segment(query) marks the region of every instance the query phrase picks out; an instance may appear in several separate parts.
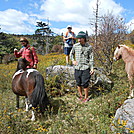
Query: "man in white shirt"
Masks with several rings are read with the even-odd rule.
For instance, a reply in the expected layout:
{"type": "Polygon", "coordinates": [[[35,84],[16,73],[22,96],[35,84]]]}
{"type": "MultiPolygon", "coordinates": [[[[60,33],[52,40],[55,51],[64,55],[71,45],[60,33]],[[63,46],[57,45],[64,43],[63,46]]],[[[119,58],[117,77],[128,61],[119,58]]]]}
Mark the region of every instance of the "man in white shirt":
{"type": "Polygon", "coordinates": [[[69,55],[71,50],[73,46],[74,43],[75,45],[76,38],[74,32],[72,32],[72,26],[68,25],[67,28],[68,30],[63,37],[64,43],[64,53],[66,56],[66,65],[69,65],[69,58],[70,60],[69,55]]]}

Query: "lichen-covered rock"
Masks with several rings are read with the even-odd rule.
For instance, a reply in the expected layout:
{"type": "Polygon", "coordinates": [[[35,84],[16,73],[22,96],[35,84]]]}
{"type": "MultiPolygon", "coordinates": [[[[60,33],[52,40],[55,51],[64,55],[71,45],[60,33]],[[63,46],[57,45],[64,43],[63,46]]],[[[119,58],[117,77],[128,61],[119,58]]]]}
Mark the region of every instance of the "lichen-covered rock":
{"type": "Polygon", "coordinates": [[[123,105],[119,108],[117,109],[113,122],[111,129],[116,133],[118,133],[120,131],[124,132],[122,133],[125,134],[131,133],[132,130],[134,133],[134,98],[132,99],[128,99],[124,101],[123,105]]]}
{"type": "MultiPolygon", "coordinates": [[[[48,76],[52,77],[56,75],[62,75],[62,79],[63,77],[62,81],[66,81],[67,85],[71,87],[77,86],[76,85],[74,75],[74,67],[72,66],[54,65],[56,66],[51,66],[46,68],[46,73],[48,78],[48,76]]],[[[92,84],[92,86],[102,86],[104,88],[111,89],[113,87],[113,83],[106,75],[102,73],[101,69],[94,68],[96,69],[93,70],[95,70],[94,74],[92,76],[90,81],[92,84]]]]}

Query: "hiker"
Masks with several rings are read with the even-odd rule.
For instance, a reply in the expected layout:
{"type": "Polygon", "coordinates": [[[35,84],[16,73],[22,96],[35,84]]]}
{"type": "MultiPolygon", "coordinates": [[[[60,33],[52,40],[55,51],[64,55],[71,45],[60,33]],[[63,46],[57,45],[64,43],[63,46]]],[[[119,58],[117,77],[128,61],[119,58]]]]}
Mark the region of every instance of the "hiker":
{"type": "Polygon", "coordinates": [[[75,70],[74,76],[75,76],[77,86],[79,95],[78,99],[84,102],[90,101],[89,100],[88,96],[89,86],[89,81],[92,74],[94,73],[93,66],[94,63],[93,56],[92,46],[88,43],[87,44],[86,37],[86,33],[82,31],[80,31],[76,37],[78,39],[78,43],[74,44],[74,45],[70,53],[70,58],[74,66],[75,70]],[[83,87],[84,89],[85,95],[83,98],[82,89],[83,87]]]}
{"type": "Polygon", "coordinates": [[[29,42],[27,39],[28,38],[22,37],[20,38],[20,42],[22,45],[22,47],[18,53],[18,51],[15,47],[14,52],[15,57],[19,58],[20,57],[25,58],[28,62],[29,60],[29,66],[28,64],[27,68],[32,68],[36,69],[37,68],[38,58],[36,54],[35,48],[34,47],[30,47],[29,42]]]}
{"type": "Polygon", "coordinates": [[[74,43],[75,45],[76,39],[75,34],[76,33],[72,32],[72,26],[68,25],[67,28],[68,30],[63,37],[64,45],[64,53],[66,56],[66,64],[68,67],[69,63],[69,58],[70,60],[69,55],[71,50],[73,46],[74,43]]]}

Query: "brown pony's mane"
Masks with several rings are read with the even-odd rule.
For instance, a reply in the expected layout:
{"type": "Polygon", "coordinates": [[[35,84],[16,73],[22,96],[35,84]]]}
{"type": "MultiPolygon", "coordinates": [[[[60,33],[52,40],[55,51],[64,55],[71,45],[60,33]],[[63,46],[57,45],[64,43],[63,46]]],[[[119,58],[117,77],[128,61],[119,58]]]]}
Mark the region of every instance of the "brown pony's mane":
{"type": "Polygon", "coordinates": [[[134,56],[134,50],[131,48],[125,45],[118,45],[121,47],[125,48],[128,52],[130,55],[134,56]]]}

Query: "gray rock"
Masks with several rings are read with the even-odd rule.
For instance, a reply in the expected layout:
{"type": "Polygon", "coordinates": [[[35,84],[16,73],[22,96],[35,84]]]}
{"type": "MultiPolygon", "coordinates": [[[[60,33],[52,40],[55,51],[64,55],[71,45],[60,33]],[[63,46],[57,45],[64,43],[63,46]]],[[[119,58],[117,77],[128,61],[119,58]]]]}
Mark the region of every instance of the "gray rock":
{"type": "MultiPolygon", "coordinates": [[[[66,81],[67,85],[71,87],[77,86],[76,85],[76,84],[74,76],[74,67],[72,66],[54,65],[56,66],[51,66],[46,68],[47,79],[49,76],[52,77],[56,75],[60,75],[59,76],[61,75],[63,79],[62,80],[66,81]]],[[[92,75],[90,82],[91,83],[92,83],[91,85],[96,87],[97,86],[102,86],[104,88],[111,89],[113,86],[113,82],[104,74],[103,73],[101,70],[102,69],[99,69],[95,68],[94,71],[95,69],[94,75],[92,75]]]]}
{"type": "Polygon", "coordinates": [[[113,124],[111,128],[114,132],[116,132],[117,134],[118,130],[117,128],[120,126],[118,125],[124,126],[122,129],[124,128],[123,133],[124,134],[130,133],[128,129],[129,127],[129,129],[134,131],[134,97],[133,99],[129,99],[125,100],[123,105],[119,108],[117,109],[113,122],[114,126],[113,124]],[[123,125],[123,122],[126,122],[126,125],[123,125]]]}

